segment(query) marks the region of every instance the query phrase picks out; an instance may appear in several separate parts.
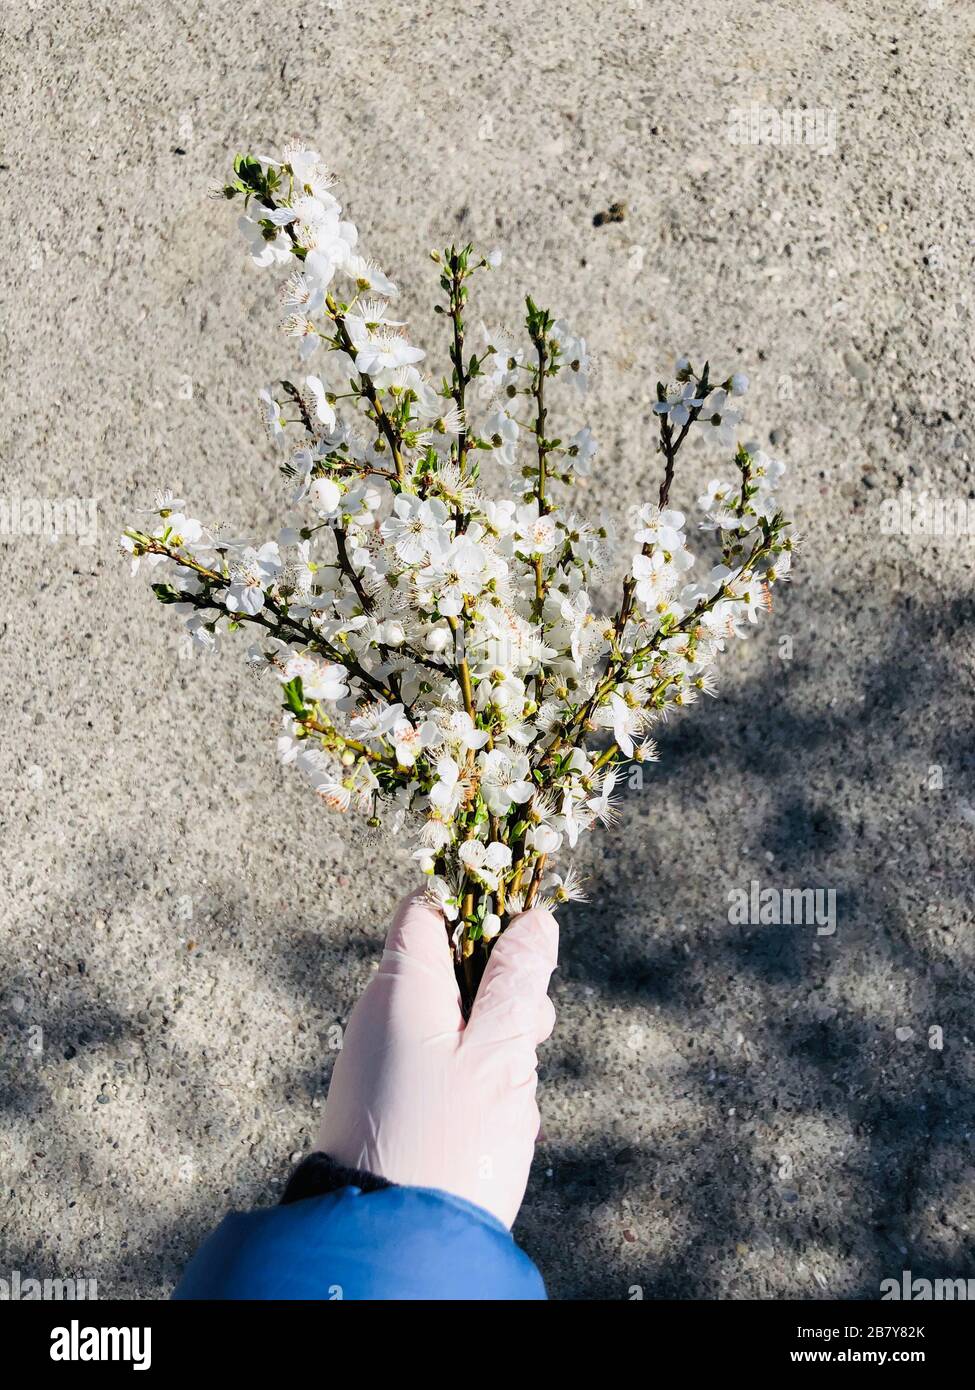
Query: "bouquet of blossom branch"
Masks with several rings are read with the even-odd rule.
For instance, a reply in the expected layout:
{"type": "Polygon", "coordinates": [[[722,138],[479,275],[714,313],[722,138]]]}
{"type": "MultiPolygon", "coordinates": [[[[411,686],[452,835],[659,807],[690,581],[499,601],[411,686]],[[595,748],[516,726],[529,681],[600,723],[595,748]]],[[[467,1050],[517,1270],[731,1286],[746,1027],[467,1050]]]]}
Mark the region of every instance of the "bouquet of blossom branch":
{"type": "Polygon", "coordinates": [[[279,681],[284,705],[280,758],[299,767],[330,809],[362,811],[369,824],[409,834],[415,857],[449,926],[465,1008],[470,1008],[491,945],[515,912],[581,897],[577,877],[565,861],[583,831],[611,820],[622,765],[655,758],[651,727],[712,688],[715,659],[768,606],[771,585],[788,577],[794,538],[772,495],[783,465],[736,442],[737,398],[749,384],[740,373],[718,381],[682,358],[671,384],[658,383],[651,407],[661,471],[658,498],[635,507],[632,554],[614,612],[594,612],[590,590],[613,556],[610,529],[565,508],[557,493],[590,473],[596,446],[587,427],[566,438],[551,422],[551,400],[562,379],[585,392],[590,363],[585,342],[528,297],[524,339],[485,328],[469,343],[468,281],[499,258],[477,256],[470,245],[435,253],[450,368],[435,378],[389,306],[397,288],[358,248],[358,236],[331,192],[332,179],[317,152],[292,144],[278,160],[239,155],[222,196],[243,201],[241,224],[256,266],[286,268],[284,330],[299,343],[301,372],[260,392],[266,424],[284,479],[288,522],[274,540],[250,543],[201,525],[171,493],[157,498],[152,525],[124,532],[123,547],[151,574],[153,590],[207,650],[225,633],[245,629],[254,639],[248,658],[279,681]],[[729,466],[698,500],[712,558],[701,567],[688,550],[684,515],[668,505],[678,454],[692,431],[726,448],[729,466]]]}

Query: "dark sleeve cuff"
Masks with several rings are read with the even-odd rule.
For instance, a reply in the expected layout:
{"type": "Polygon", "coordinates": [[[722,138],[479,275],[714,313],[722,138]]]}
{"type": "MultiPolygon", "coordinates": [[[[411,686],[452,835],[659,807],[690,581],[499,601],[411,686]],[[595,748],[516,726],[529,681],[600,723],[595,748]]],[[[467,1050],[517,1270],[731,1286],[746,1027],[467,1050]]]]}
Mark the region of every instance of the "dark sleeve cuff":
{"type": "Polygon", "coordinates": [[[355,1187],[364,1193],[378,1191],[394,1185],[384,1178],[375,1175],[367,1171],[343,1166],[324,1152],[314,1152],[306,1157],[291,1173],[279,1205],[286,1205],[313,1197],[325,1195],[347,1187],[355,1187]]]}

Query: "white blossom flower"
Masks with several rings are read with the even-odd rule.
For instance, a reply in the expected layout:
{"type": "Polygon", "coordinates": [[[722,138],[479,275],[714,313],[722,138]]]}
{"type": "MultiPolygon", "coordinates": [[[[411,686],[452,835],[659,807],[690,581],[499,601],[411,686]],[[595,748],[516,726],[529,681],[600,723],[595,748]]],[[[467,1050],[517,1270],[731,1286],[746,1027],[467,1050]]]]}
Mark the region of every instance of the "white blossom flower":
{"type": "Polygon", "coordinates": [[[337,701],[349,694],[345,667],[336,663],[326,663],[307,653],[292,655],[285,664],[284,675],[288,682],[300,676],[302,683],[302,690],[305,697],[314,700],[337,701]]]}
{"type": "Polygon", "coordinates": [[[436,654],[444,653],[453,641],[453,637],[448,626],[442,624],[438,624],[431,627],[424,635],[424,647],[430,652],[436,654]]]}
{"type": "Polygon", "coordinates": [[[500,462],[505,466],[510,467],[515,463],[519,434],[519,426],[509,413],[503,410],[497,410],[485,421],[485,434],[494,445],[500,462]]]}
{"type": "Polygon", "coordinates": [[[645,717],[640,709],[630,705],[618,691],[613,691],[608,697],[606,702],[597,713],[597,719],[600,724],[612,729],[615,742],[627,758],[632,757],[634,749],[633,735],[639,732],[643,725],[645,717]]]}
{"type": "Polygon", "coordinates": [[[490,737],[487,731],[476,727],[472,718],[465,710],[442,709],[432,712],[430,719],[421,727],[426,746],[435,747],[447,746],[464,753],[482,748],[490,737]]]}
{"type": "Polygon", "coordinates": [[[315,417],[329,430],[334,429],[336,424],[336,413],[334,407],[327,399],[325,386],[319,377],[312,375],[306,377],[306,385],[315,402],[315,417]]]}
{"type": "Polygon", "coordinates": [[[354,737],[367,741],[381,741],[389,736],[403,717],[404,709],[402,704],[386,705],[378,701],[377,703],[365,706],[351,721],[351,732],[354,737]]]}
{"type": "Polygon", "coordinates": [[[395,298],[398,294],[397,287],[377,264],[359,255],[353,254],[348,256],[344,264],[345,273],[360,286],[377,294],[395,298]]]}
{"type": "Polygon", "coordinates": [[[244,613],[252,617],[260,612],[265,604],[267,590],[281,569],[278,547],[275,542],[268,542],[259,549],[247,548],[232,562],[231,569],[232,582],[227,591],[226,604],[230,613],[244,613]]]}
{"type": "Polygon", "coordinates": [[[486,355],[483,367],[485,378],[496,393],[503,391],[510,385],[518,385],[519,369],[525,362],[526,352],[509,330],[503,327],[488,328],[481,323],[479,333],[486,355]]]}
{"type": "Polygon", "coordinates": [[[548,855],[557,852],[561,845],[563,837],[561,833],[553,827],[545,824],[541,824],[531,828],[527,837],[532,847],[540,854],[548,855]]]}
{"type": "Polygon", "coordinates": [[[674,428],[681,429],[690,421],[691,411],[704,405],[704,400],[695,394],[696,389],[694,383],[689,382],[685,384],[675,383],[667,388],[665,400],[655,402],[652,409],[655,413],[666,417],[674,428]]]}
{"type": "Polygon", "coordinates": [[[282,406],[275,398],[270,388],[265,388],[260,391],[259,396],[263,406],[265,423],[270,438],[276,443],[283,443],[287,426],[287,419],[282,406]]]}
{"type": "Polygon", "coordinates": [[[577,476],[586,478],[592,475],[592,462],[597,452],[597,445],[589,426],[585,426],[570,439],[569,444],[573,470],[577,476]]]}
{"type": "Polygon", "coordinates": [[[435,769],[436,779],[431,788],[429,798],[431,805],[437,809],[443,817],[450,819],[459,808],[467,792],[467,783],[461,780],[461,769],[457,762],[449,756],[444,756],[437,760],[435,769]]]}
{"type": "Polygon", "coordinates": [[[530,778],[530,767],[528,757],[523,754],[512,754],[500,748],[480,753],[478,760],[481,770],[481,793],[490,812],[495,815],[504,815],[513,803],[522,804],[530,799],[535,787],[530,778]]]}
{"type": "Polygon", "coordinates": [[[172,512],[165,516],[161,526],[157,528],[157,535],[165,535],[169,544],[176,547],[182,547],[191,546],[201,539],[203,532],[202,524],[198,520],[191,518],[179,512],[172,512]]]}
{"type": "Polygon", "coordinates": [[[285,722],[285,732],[280,735],[277,740],[277,750],[279,759],[283,765],[293,764],[302,750],[302,742],[294,737],[294,722],[288,718],[285,722]]]}
{"type": "Polygon", "coordinates": [[[682,548],[685,543],[684,533],[685,517],[683,513],[669,509],[663,510],[652,504],[648,504],[640,509],[639,516],[641,525],[634,535],[634,540],[641,543],[660,546],[663,550],[673,552],[682,548]]]}
{"type": "Polygon", "coordinates": [[[291,258],[291,244],[289,238],[282,232],[278,232],[269,240],[265,238],[262,230],[256,221],[249,217],[243,216],[239,219],[238,226],[248,242],[252,260],[256,266],[262,268],[286,263],[291,258]]]}
{"type": "Polygon", "coordinates": [[[475,596],[480,590],[482,581],[490,576],[491,566],[484,549],[469,531],[458,536],[443,549],[429,556],[427,564],[416,574],[417,589],[434,598],[442,617],[458,617],[463,611],[465,595],[475,596]]]}
{"type": "Polygon", "coordinates": [[[554,550],[558,540],[558,533],[555,517],[550,514],[540,514],[538,502],[524,504],[517,508],[517,520],[514,534],[519,548],[532,555],[545,555],[554,550]]]}
{"type": "Polygon", "coordinates": [[[498,888],[498,872],[512,864],[512,851],[508,845],[496,841],[488,844],[476,839],[469,839],[462,842],[458,852],[460,860],[468,872],[494,891],[498,888]]]}
{"type": "Polygon", "coordinates": [[[406,717],[400,717],[396,722],[392,730],[392,738],[398,763],[402,767],[411,767],[422,750],[422,745],[420,732],[406,717]]]}
{"type": "Polygon", "coordinates": [[[455,921],[458,916],[460,901],[460,895],[458,889],[441,876],[434,876],[428,885],[428,895],[449,922],[455,921]]]}
{"type": "Polygon", "coordinates": [[[596,819],[606,825],[617,819],[619,814],[613,799],[614,791],[618,777],[618,772],[613,768],[609,768],[604,775],[601,787],[597,795],[587,799],[586,806],[592,812],[596,819]]]}
{"type": "Polygon", "coordinates": [[[558,827],[564,835],[571,849],[576,847],[580,834],[591,825],[593,818],[592,812],[587,809],[583,803],[584,794],[580,789],[569,786],[564,791],[561,813],[557,820],[558,827]]]}
{"type": "Polygon", "coordinates": [[[563,320],[558,320],[552,326],[551,337],[559,346],[562,357],[569,368],[571,379],[581,392],[585,392],[588,386],[591,363],[585,338],[574,334],[563,320]]]}
{"type": "Polygon", "coordinates": [[[728,395],[722,388],[709,395],[699,418],[697,427],[702,438],[725,448],[734,448],[737,438],[737,430],[742,418],[742,412],[727,406],[728,395]]]}
{"type": "Polygon", "coordinates": [[[301,271],[294,271],[282,289],[281,294],[282,302],[290,314],[297,314],[309,320],[321,312],[325,305],[325,293],[322,287],[310,284],[307,276],[301,271]]]}
{"type": "Polygon", "coordinates": [[[571,864],[562,875],[554,873],[547,876],[542,888],[551,894],[556,904],[568,902],[588,902],[587,896],[582,887],[582,882],[575,868],[571,864]]]}
{"type": "Polygon", "coordinates": [[[314,505],[321,516],[330,516],[334,514],[342,501],[343,493],[342,489],[334,479],[326,477],[319,477],[312,481],[308,490],[308,498],[314,505]]]}
{"type": "MultiPolygon", "coordinates": [[[[682,358],[655,412],[663,504],[643,502],[622,557],[609,522],[579,501],[566,505],[564,489],[593,476],[597,441],[567,399],[566,385],[584,388],[592,365],[584,338],[529,299],[524,335],[496,328],[469,335],[461,371],[450,357],[430,367],[388,305],[396,285],[362,250],[319,152],[291,143],[280,157],[237,160],[228,197],[246,192],[242,229],[258,266],[287,266],[281,297],[295,357],[322,362],[260,391],[261,410],[283,480],[277,541],[261,544],[196,519],[183,499],[164,492],[141,526],[127,529],[120,543],[133,568],[148,569],[154,592],[202,650],[249,626],[249,668],[275,677],[287,711],[278,729],[278,757],[297,768],[325,807],[359,812],[401,844],[428,881],[427,898],[448,920],[458,961],[487,950],[521,908],[581,899],[577,876],[560,862],[597,823],[612,823],[627,760],[656,760],[650,729],[715,689],[715,663],[770,607],[772,587],[789,578],[795,538],[776,500],[783,464],[737,438],[747,377],[736,371],[715,389],[682,358]],[[728,449],[688,520],[674,502],[687,470],[673,470],[674,456],[693,431],[728,449]],[[688,551],[688,527],[699,537],[702,559],[688,551]],[[631,554],[621,585],[612,571],[631,554]]],[[[466,247],[435,255],[464,288],[486,261],[466,247]]],[[[438,305],[456,332],[460,315],[450,288],[438,305]]],[[[660,471],[646,481],[649,496],[661,489],[660,471]]]]}
{"type": "Polygon", "coordinates": [[[410,345],[406,339],[395,332],[380,330],[374,333],[368,331],[356,342],[355,365],[357,371],[383,382],[398,368],[422,360],[425,354],[421,349],[410,345]]]}
{"type": "Polygon", "coordinates": [[[636,598],[646,611],[655,608],[661,603],[665,604],[674,596],[681,582],[681,575],[688,570],[693,563],[693,559],[686,550],[681,549],[675,552],[669,561],[665,557],[665,551],[656,550],[648,556],[638,552],[631,560],[631,573],[636,581],[635,592],[636,598]]]}
{"type": "Polygon", "coordinates": [[[171,488],[155,493],[153,506],[140,509],[145,515],[160,515],[165,517],[168,513],[182,512],[186,505],[185,499],[176,497],[171,488]]]}
{"type": "Polygon", "coordinates": [[[449,544],[450,534],[447,507],[438,499],[425,500],[410,494],[401,494],[393,500],[393,513],[381,524],[380,531],[383,537],[391,542],[399,559],[405,564],[416,565],[435,553],[443,553],[449,544]]]}
{"type": "Polygon", "coordinates": [[[435,870],[436,857],[432,850],[426,846],[422,846],[414,851],[412,856],[416,861],[421,872],[427,875],[433,875],[435,870]]]}

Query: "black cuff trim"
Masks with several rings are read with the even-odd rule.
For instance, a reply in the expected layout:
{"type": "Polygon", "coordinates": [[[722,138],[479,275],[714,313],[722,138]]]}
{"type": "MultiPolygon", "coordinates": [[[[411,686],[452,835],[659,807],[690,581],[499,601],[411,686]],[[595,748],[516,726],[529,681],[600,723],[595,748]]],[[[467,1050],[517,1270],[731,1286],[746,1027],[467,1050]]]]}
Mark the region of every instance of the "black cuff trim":
{"type": "Polygon", "coordinates": [[[330,1193],[349,1186],[355,1186],[365,1193],[380,1190],[394,1185],[387,1180],[366,1171],[345,1167],[323,1152],[314,1152],[306,1157],[295,1169],[290,1176],[279,1204],[283,1205],[330,1193]]]}

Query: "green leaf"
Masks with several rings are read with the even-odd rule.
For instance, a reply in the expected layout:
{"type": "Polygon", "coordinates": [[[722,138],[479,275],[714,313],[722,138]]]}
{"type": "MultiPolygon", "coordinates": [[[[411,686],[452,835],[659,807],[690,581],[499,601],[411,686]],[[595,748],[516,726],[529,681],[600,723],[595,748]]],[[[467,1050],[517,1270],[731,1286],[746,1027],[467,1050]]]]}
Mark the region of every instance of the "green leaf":
{"type": "Polygon", "coordinates": [[[256,192],[263,192],[265,187],[265,177],[260,162],[250,155],[238,154],[234,161],[234,171],[240,181],[249,189],[256,192]]]}
{"type": "Polygon", "coordinates": [[[165,604],[171,604],[179,602],[183,600],[183,595],[170,584],[164,583],[153,583],[151,586],[154,593],[159,601],[165,604]]]}
{"type": "Polygon", "coordinates": [[[297,718],[305,718],[309,713],[305,705],[303,697],[302,680],[301,676],[297,676],[283,686],[283,691],[285,698],[285,707],[291,711],[297,718]]]}

